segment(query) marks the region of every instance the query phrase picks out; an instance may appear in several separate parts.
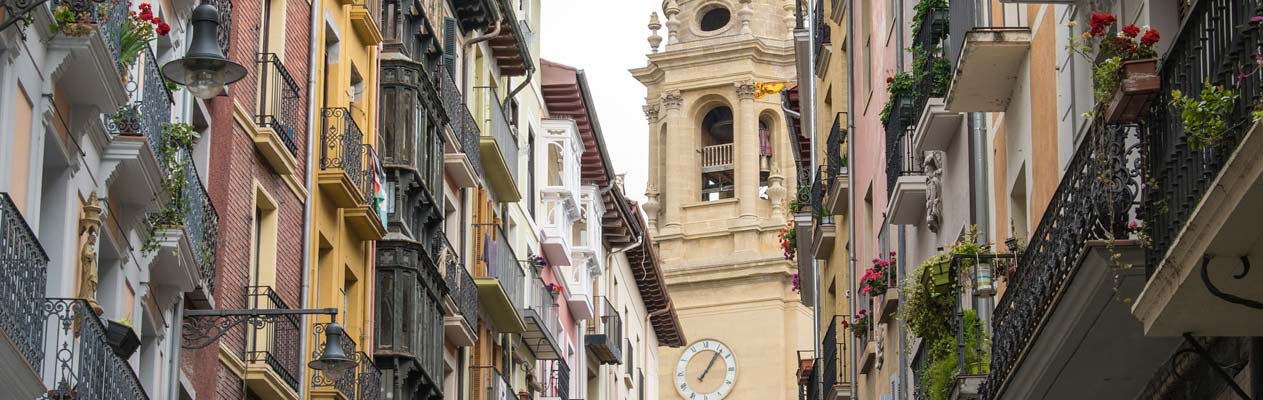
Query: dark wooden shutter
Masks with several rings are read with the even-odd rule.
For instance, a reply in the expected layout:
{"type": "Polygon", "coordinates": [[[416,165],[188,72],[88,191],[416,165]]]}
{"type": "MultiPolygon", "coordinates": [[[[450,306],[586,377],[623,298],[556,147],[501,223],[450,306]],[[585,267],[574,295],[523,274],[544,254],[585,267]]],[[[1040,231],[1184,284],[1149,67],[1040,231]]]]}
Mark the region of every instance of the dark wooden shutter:
{"type": "Polygon", "coordinates": [[[443,46],[444,52],[442,61],[450,76],[455,80],[456,72],[456,55],[459,50],[457,44],[457,23],[454,17],[445,17],[443,25],[443,46]]]}

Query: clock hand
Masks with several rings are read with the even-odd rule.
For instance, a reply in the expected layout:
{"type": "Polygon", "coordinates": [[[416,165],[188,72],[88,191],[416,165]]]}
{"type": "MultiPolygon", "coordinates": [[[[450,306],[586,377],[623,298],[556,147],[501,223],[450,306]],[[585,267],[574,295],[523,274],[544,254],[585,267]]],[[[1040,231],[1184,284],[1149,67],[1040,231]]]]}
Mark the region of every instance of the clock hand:
{"type": "Polygon", "coordinates": [[[699,377],[699,381],[703,381],[705,376],[717,360],[719,356],[717,351],[699,377]]]}

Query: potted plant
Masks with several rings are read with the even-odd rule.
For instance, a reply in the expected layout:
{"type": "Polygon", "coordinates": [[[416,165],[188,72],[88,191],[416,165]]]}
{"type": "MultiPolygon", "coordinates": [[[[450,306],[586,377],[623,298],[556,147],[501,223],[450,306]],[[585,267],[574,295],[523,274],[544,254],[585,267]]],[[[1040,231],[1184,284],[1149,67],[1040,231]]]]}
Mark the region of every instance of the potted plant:
{"type": "Polygon", "coordinates": [[[107,328],[106,335],[107,341],[115,354],[124,359],[128,359],[136,351],[140,344],[140,340],[133,327],[131,321],[127,319],[121,320],[110,320],[107,328]]]}
{"type": "Polygon", "coordinates": [[[546,288],[554,299],[555,300],[562,292],[562,287],[555,283],[547,283],[545,286],[546,288]]]}
{"type": "Polygon", "coordinates": [[[930,292],[932,296],[936,296],[947,294],[951,292],[951,284],[950,255],[946,254],[942,254],[927,261],[924,274],[922,274],[923,284],[930,292]]]}
{"type": "Polygon", "coordinates": [[[533,268],[538,275],[547,264],[547,262],[542,256],[533,254],[528,256],[528,260],[529,266],[533,268]]]}
{"type": "MultiPolygon", "coordinates": [[[[51,22],[49,28],[51,33],[61,33],[71,37],[81,37],[89,35],[96,26],[96,22],[89,12],[80,12],[72,10],[67,4],[60,4],[53,11],[53,22],[51,22]]],[[[99,14],[106,15],[106,3],[98,5],[99,14]]]]}
{"type": "Polygon", "coordinates": [[[860,288],[861,294],[868,295],[884,295],[889,286],[889,271],[890,261],[878,258],[872,260],[873,266],[867,269],[860,279],[860,288]]]}
{"type": "Polygon", "coordinates": [[[1093,13],[1090,17],[1090,29],[1079,36],[1071,38],[1069,49],[1093,61],[1093,73],[1096,101],[1105,105],[1105,118],[1108,123],[1130,123],[1138,120],[1160,88],[1161,82],[1157,72],[1156,52],[1153,48],[1160,39],[1159,31],[1148,27],[1141,28],[1133,24],[1124,25],[1117,34],[1107,33],[1117,20],[1111,13],[1093,13]]]}
{"type": "Polygon", "coordinates": [[[125,23],[119,38],[119,49],[118,62],[121,69],[127,70],[134,64],[140,53],[148,48],[150,42],[157,36],[166,36],[170,31],[170,26],[159,17],[153,14],[152,7],[149,3],[140,3],[138,7],[140,12],[132,11],[130,16],[125,23]]]}
{"type": "Polygon", "coordinates": [[[870,317],[865,309],[859,309],[855,317],[848,321],[843,321],[844,327],[848,329],[855,338],[863,339],[867,337],[868,329],[870,321],[870,317]]]}

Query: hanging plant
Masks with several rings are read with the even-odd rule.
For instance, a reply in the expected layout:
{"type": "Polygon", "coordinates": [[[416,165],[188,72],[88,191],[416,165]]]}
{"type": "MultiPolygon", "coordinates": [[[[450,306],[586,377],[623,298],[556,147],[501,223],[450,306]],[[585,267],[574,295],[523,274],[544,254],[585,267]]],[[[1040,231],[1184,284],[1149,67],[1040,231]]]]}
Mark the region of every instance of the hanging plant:
{"type": "MultiPolygon", "coordinates": [[[[899,101],[915,94],[917,79],[913,73],[908,71],[904,71],[886,78],[887,88],[889,99],[882,109],[880,117],[884,126],[887,123],[895,107],[900,106],[899,101]]],[[[911,118],[901,114],[901,119],[911,118]]]]}
{"type": "Polygon", "coordinates": [[[550,293],[554,298],[562,293],[562,287],[558,284],[549,282],[551,283],[546,283],[545,287],[550,293]]]}
{"type": "MultiPolygon", "coordinates": [[[[956,335],[943,335],[930,342],[928,354],[929,365],[926,372],[926,395],[929,400],[949,400],[956,385],[956,381],[960,372],[958,359],[960,352],[956,335]]],[[[967,374],[983,374],[989,371],[989,358],[990,341],[983,329],[982,323],[975,310],[965,310],[962,319],[964,326],[964,363],[967,374]]]]}
{"type": "Polygon", "coordinates": [[[1171,105],[1179,109],[1187,143],[1191,149],[1197,151],[1207,146],[1216,144],[1222,140],[1224,132],[1227,128],[1227,120],[1232,112],[1237,94],[1221,85],[1213,85],[1206,81],[1200,99],[1184,95],[1180,90],[1172,90],[1171,94],[1172,98],[1171,105]]]}
{"type": "Polygon", "coordinates": [[[164,207],[157,212],[149,215],[147,219],[148,233],[141,247],[143,253],[152,253],[158,249],[157,235],[158,231],[167,227],[183,225],[190,210],[190,199],[184,198],[188,183],[186,169],[190,161],[188,155],[199,134],[190,125],[185,123],[163,124],[163,134],[158,151],[159,161],[166,171],[167,175],[163,181],[161,190],[167,201],[164,207]]]}
{"type": "Polygon", "coordinates": [[[166,36],[170,31],[170,26],[159,17],[153,14],[152,7],[149,3],[141,3],[138,7],[140,12],[132,11],[130,16],[124,24],[119,40],[120,45],[118,62],[121,69],[129,69],[135,62],[141,52],[148,48],[150,42],[158,36],[166,36]]]}
{"type": "Polygon", "coordinates": [[[780,246],[783,252],[783,255],[786,260],[793,260],[796,253],[796,235],[792,220],[789,220],[786,225],[778,234],[778,238],[780,246]]]}
{"type": "Polygon", "coordinates": [[[937,10],[946,10],[948,6],[947,0],[920,0],[914,7],[915,13],[912,20],[912,32],[918,32],[921,25],[930,14],[937,10]]]}
{"type": "Polygon", "coordinates": [[[547,266],[548,264],[546,259],[539,255],[532,254],[528,256],[528,262],[531,267],[537,270],[539,270],[547,266]]]}
{"type": "Polygon", "coordinates": [[[799,273],[796,272],[791,274],[791,290],[796,293],[801,293],[801,285],[799,277],[799,273]]]}

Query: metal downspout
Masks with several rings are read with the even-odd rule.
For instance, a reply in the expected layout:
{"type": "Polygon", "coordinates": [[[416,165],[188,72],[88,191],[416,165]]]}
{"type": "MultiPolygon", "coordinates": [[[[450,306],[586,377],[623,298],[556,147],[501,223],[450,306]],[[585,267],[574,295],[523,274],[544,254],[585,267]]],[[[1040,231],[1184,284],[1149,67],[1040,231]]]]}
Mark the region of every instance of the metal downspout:
{"type": "MultiPolygon", "coordinates": [[[[300,307],[308,307],[306,303],[310,292],[310,264],[312,212],[315,191],[311,190],[314,177],[313,164],[311,160],[315,151],[316,117],[318,109],[316,107],[316,95],[309,89],[307,107],[309,111],[307,121],[307,131],[305,180],[305,185],[308,191],[307,197],[304,202],[302,251],[301,260],[302,275],[301,280],[300,307]]],[[[317,83],[318,51],[320,51],[318,37],[321,24],[319,9],[320,2],[312,0],[309,10],[310,17],[309,26],[309,59],[308,88],[315,88],[317,83]]],[[[307,316],[300,316],[301,325],[299,330],[300,334],[299,349],[305,352],[307,347],[308,327],[307,316]]],[[[299,377],[299,383],[300,393],[306,387],[307,373],[301,373],[299,377]]]]}
{"type": "MultiPolygon", "coordinates": [[[[855,145],[854,136],[855,128],[854,121],[855,99],[854,52],[847,51],[847,102],[847,149],[849,164],[855,161],[855,145]]],[[[857,246],[852,245],[848,247],[847,261],[848,265],[846,274],[848,289],[846,296],[850,315],[854,315],[855,305],[851,294],[855,291],[853,275],[855,271],[857,246]]],[[[848,351],[849,397],[854,399],[856,390],[856,371],[855,367],[857,359],[853,349],[857,348],[853,338],[847,338],[852,344],[848,351]]],[[[848,241],[854,245],[856,238],[854,224],[857,192],[852,189],[849,194],[851,198],[848,202],[848,220],[852,222],[848,224],[848,241]]],[[[854,49],[853,30],[854,25],[853,18],[847,17],[846,49],[854,49]]],[[[847,10],[853,10],[855,0],[847,0],[847,10]]],[[[849,179],[854,177],[855,168],[848,167],[849,179]]]]}

